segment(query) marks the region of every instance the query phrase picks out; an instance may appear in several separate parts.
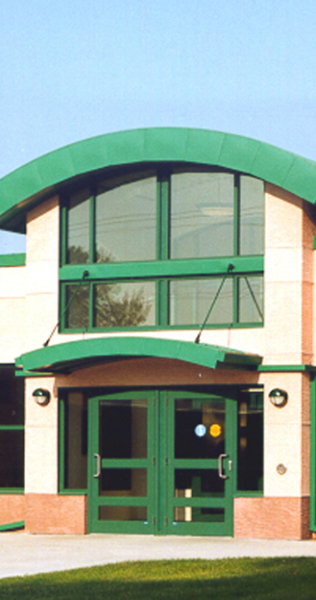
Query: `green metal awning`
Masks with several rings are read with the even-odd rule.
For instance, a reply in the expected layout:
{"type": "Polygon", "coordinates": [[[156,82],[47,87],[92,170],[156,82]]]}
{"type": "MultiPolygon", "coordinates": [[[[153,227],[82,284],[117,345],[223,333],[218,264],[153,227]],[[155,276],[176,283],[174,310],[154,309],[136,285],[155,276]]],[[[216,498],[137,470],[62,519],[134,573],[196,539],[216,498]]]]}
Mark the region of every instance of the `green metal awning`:
{"type": "Polygon", "coordinates": [[[76,341],[44,347],[24,354],[16,360],[16,367],[26,373],[68,373],[107,361],[123,358],[144,357],[156,357],[174,359],[214,369],[219,368],[233,368],[256,369],[263,359],[258,355],[242,352],[219,346],[191,342],[157,338],[125,336],[115,336],[76,341]]]}
{"type": "Polygon", "coordinates": [[[252,139],[237,135],[199,129],[177,128],[149,128],[106,134],[75,143],[45,155],[19,168],[0,180],[0,224],[3,229],[22,230],[25,219],[25,211],[42,200],[59,192],[66,183],[80,179],[91,173],[118,166],[147,163],[176,162],[213,166],[245,173],[276,185],[312,203],[316,203],[316,163],[271,145],[252,139]]]}

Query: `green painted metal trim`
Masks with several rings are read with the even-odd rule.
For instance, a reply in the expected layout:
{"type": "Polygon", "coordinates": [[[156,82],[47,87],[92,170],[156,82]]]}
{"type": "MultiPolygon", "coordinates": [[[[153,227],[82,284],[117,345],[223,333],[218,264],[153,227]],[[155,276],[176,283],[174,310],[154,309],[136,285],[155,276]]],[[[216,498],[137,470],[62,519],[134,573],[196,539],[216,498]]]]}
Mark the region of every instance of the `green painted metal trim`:
{"type": "Polygon", "coordinates": [[[211,368],[244,366],[246,368],[256,368],[262,359],[260,356],[232,350],[228,348],[200,343],[145,337],[111,336],[70,342],[46,347],[27,353],[16,359],[16,367],[28,371],[70,372],[101,361],[107,358],[123,356],[127,357],[140,356],[161,357],[179,360],[211,368]]]}
{"type": "Polygon", "coordinates": [[[250,497],[248,498],[257,497],[264,497],[264,495],[263,491],[239,491],[239,490],[234,494],[234,498],[245,497],[250,497]]]}
{"type": "Polygon", "coordinates": [[[77,265],[70,265],[64,266],[59,269],[59,281],[78,281],[82,279],[83,273],[87,270],[89,274],[85,279],[85,281],[112,279],[147,278],[184,276],[182,277],[210,275],[222,275],[227,273],[228,264],[233,264],[234,268],[230,274],[233,275],[248,273],[254,274],[263,272],[264,268],[264,256],[241,256],[216,259],[171,260],[151,261],[147,261],[136,263],[101,263],[77,265]]]}
{"type": "Polygon", "coordinates": [[[15,376],[24,378],[27,377],[29,378],[30,377],[36,378],[41,377],[50,377],[51,375],[50,373],[36,372],[35,371],[31,372],[17,371],[16,369],[15,374],[15,376]]]}
{"type": "Polygon", "coordinates": [[[17,522],[7,524],[1,525],[0,526],[0,532],[2,532],[16,530],[25,528],[25,523],[24,521],[21,521],[17,522]]]}
{"type": "Polygon", "coordinates": [[[260,372],[309,372],[313,373],[314,371],[316,374],[316,366],[312,365],[308,365],[300,364],[298,365],[259,365],[257,370],[260,372]]]}
{"type": "Polygon", "coordinates": [[[0,267],[8,267],[21,266],[25,266],[26,262],[26,254],[24,253],[19,253],[15,254],[10,254],[0,255],[0,267]]]}
{"type": "Polygon", "coordinates": [[[43,156],[21,167],[0,180],[0,226],[15,230],[17,226],[12,219],[21,214],[33,203],[58,191],[62,183],[76,179],[86,174],[109,167],[148,162],[171,162],[194,163],[228,169],[245,173],[281,187],[312,203],[316,203],[316,163],[271,145],[241,136],[213,131],[183,128],[151,128],[112,133],[92,138],[67,146],[43,156]]]}

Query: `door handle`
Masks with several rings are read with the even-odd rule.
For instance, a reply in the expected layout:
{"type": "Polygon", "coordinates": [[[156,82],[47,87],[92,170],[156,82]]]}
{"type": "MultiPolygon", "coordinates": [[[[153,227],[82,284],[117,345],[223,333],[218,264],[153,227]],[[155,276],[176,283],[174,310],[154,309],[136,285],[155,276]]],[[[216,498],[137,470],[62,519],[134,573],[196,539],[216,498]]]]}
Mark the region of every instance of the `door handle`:
{"type": "Polygon", "coordinates": [[[218,474],[220,478],[225,480],[229,478],[229,476],[225,475],[223,472],[223,461],[224,459],[229,457],[229,455],[227,454],[220,454],[218,458],[218,474]]]}
{"type": "Polygon", "coordinates": [[[94,456],[97,460],[97,472],[94,474],[93,475],[94,478],[98,478],[100,476],[101,472],[101,458],[99,454],[95,453],[94,456]]]}

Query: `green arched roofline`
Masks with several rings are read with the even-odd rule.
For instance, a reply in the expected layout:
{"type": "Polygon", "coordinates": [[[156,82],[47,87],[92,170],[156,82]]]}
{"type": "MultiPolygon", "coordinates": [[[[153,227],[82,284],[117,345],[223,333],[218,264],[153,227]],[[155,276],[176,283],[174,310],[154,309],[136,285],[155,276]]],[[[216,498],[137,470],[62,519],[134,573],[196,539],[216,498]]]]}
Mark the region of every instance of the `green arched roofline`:
{"type": "Polygon", "coordinates": [[[16,367],[25,373],[38,372],[58,372],[67,373],[106,361],[122,358],[143,357],[169,358],[187,362],[214,369],[220,367],[236,368],[240,367],[247,368],[256,368],[262,361],[260,356],[237,351],[227,348],[201,343],[157,338],[133,336],[113,336],[76,341],[44,347],[24,354],[16,360],[16,367]]]}
{"type": "Polygon", "coordinates": [[[7,229],[18,230],[21,225],[21,216],[29,206],[50,194],[57,192],[65,181],[73,180],[86,174],[109,167],[147,162],[171,162],[196,163],[230,169],[248,174],[276,185],[312,203],[316,203],[316,163],[268,144],[237,135],[198,129],[176,128],[152,128],[126,131],[99,136],[75,143],[45,155],[21,167],[0,180],[0,226],[7,229]]]}

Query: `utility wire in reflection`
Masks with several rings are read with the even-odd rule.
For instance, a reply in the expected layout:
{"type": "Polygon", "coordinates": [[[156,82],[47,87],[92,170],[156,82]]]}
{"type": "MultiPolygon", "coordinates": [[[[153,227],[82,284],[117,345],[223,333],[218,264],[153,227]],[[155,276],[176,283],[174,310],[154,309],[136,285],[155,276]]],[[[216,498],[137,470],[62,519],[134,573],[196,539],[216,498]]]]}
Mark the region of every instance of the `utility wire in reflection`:
{"type": "Polygon", "coordinates": [[[52,331],[50,335],[46,341],[43,345],[43,347],[47,347],[54,333],[59,326],[63,317],[69,308],[77,293],[79,289],[89,274],[89,271],[85,270],[83,273],[82,278],[77,285],[73,293],[65,307],[63,312],[62,312],[58,321],[52,331]]]}

